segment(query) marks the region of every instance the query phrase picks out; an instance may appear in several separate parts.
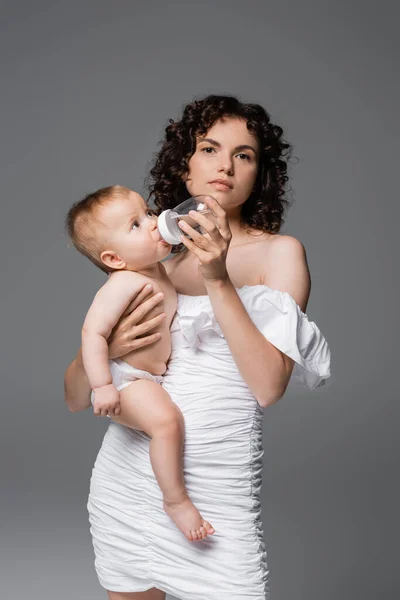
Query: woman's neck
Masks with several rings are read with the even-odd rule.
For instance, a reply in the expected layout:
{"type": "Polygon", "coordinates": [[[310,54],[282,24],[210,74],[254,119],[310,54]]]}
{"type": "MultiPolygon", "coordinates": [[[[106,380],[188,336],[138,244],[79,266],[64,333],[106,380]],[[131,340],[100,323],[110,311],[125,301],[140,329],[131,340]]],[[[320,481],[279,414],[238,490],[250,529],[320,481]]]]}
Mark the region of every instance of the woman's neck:
{"type": "Polygon", "coordinates": [[[257,230],[246,225],[241,221],[241,215],[240,211],[234,214],[230,214],[228,217],[229,226],[232,234],[232,239],[230,244],[230,248],[251,242],[258,241],[259,237],[261,236],[265,237],[266,233],[260,230],[257,230]]]}

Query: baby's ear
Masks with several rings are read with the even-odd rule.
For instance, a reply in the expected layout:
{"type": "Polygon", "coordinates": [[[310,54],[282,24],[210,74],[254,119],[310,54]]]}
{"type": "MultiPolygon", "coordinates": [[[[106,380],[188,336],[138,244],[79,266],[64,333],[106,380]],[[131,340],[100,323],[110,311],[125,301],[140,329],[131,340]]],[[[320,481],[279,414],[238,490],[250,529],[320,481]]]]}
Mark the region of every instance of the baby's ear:
{"type": "Polygon", "coordinates": [[[106,250],[101,253],[100,258],[103,263],[108,267],[117,270],[126,268],[126,262],[121,259],[116,253],[110,250],[106,250]]]}

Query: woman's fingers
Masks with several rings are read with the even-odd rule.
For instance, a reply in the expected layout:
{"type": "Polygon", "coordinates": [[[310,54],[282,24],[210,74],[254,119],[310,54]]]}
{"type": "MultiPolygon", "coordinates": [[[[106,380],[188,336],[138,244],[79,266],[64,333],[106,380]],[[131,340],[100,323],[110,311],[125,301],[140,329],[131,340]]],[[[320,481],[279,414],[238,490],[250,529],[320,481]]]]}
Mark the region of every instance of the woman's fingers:
{"type": "Polygon", "coordinates": [[[183,221],[179,221],[179,226],[183,231],[189,235],[192,240],[196,243],[198,247],[202,248],[204,250],[210,250],[212,242],[209,238],[207,238],[202,234],[197,231],[183,221]]]}
{"type": "Polygon", "coordinates": [[[160,314],[138,325],[133,326],[132,331],[132,336],[136,338],[143,335],[149,331],[160,325],[167,315],[164,313],[160,313],[160,314]]]}
{"type": "Polygon", "coordinates": [[[199,258],[200,262],[204,262],[206,260],[209,255],[206,251],[201,248],[192,240],[184,236],[181,237],[181,242],[199,258]]]}
{"type": "MultiPolygon", "coordinates": [[[[221,234],[218,227],[215,222],[211,221],[207,216],[199,213],[189,214],[202,228],[206,233],[201,234],[207,239],[216,242],[223,241],[221,234]]],[[[188,231],[188,229],[184,227],[184,231],[188,231]]],[[[180,221],[179,225],[184,222],[180,221]]]]}
{"type": "Polygon", "coordinates": [[[160,326],[163,320],[166,316],[165,313],[161,313],[146,321],[145,320],[149,312],[157,306],[164,299],[164,294],[160,293],[156,294],[145,285],[136,297],[130,306],[137,305],[129,315],[129,306],[114,328],[111,334],[108,338],[108,355],[110,359],[119,358],[132,351],[154,343],[162,337],[158,333],[147,336],[148,332],[160,326]],[[140,304],[136,304],[141,301],[142,300],[140,304]]]}
{"type": "Polygon", "coordinates": [[[204,280],[225,280],[228,276],[226,265],[226,257],[231,238],[232,237],[225,211],[220,206],[212,197],[205,197],[205,203],[211,210],[217,222],[212,222],[204,215],[190,211],[189,216],[202,227],[204,233],[200,233],[191,227],[182,220],[179,223],[180,228],[190,237],[181,236],[181,241],[185,247],[189,249],[199,260],[199,268],[204,280]]]}
{"type": "Polygon", "coordinates": [[[142,289],[131,302],[129,306],[127,308],[125,312],[127,314],[129,314],[139,306],[145,299],[147,297],[151,294],[153,290],[153,286],[150,284],[146,284],[142,289]]]}
{"type": "Polygon", "coordinates": [[[133,326],[140,322],[150,310],[160,303],[163,298],[163,294],[159,293],[152,296],[146,300],[141,304],[134,309],[127,317],[127,322],[129,327],[133,326]]]}
{"type": "Polygon", "coordinates": [[[145,346],[151,345],[157,341],[161,338],[161,334],[160,333],[156,333],[148,336],[140,337],[141,338],[131,340],[127,346],[127,350],[126,353],[129,352],[136,350],[145,346]]]}
{"type": "Polygon", "coordinates": [[[204,243],[204,239],[215,243],[228,244],[231,238],[231,233],[226,213],[216,200],[210,196],[206,196],[205,202],[212,212],[214,219],[210,219],[208,215],[192,211],[189,214],[190,218],[201,226],[205,233],[201,234],[196,231],[182,220],[179,223],[180,228],[186,233],[201,247],[208,250],[211,246],[204,243]]]}
{"type": "Polygon", "coordinates": [[[149,322],[144,322],[139,325],[134,325],[130,326],[126,323],[127,317],[124,320],[122,325],[123,329],[120,333],[117,333],[118,337],[115,341],[112,335],[108,340],[109,358],[119,358],[132,351],[152,344],[159,340],[161,336],[161,334],[157,332],[146,336],[144,334],[158,326],[159,326],[165,317],[164,313],[152,318],[149,322]]]}

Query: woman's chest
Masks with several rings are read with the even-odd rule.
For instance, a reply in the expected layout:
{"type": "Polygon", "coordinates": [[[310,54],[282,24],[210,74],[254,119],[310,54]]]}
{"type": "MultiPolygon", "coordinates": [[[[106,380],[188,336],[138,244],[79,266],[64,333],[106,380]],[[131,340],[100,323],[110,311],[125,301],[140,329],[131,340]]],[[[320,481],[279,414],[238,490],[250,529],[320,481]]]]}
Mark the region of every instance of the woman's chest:
{"type": "MultiPolygon", "coordinates": [[[[229,249],[227,260],[227,269],[229,277],[236,288],[240,288],[247,285],[253,286],[265,283],[265,266],[267,263],[267,254],[269,250],[269,246],[268,242],[261,242],[229,249]]],[[[207,291],[205,287],[203,279],[199,270],[199,262],[196,256],[187,253],[183,256],[174,258],[168,267],[168,273],[178,293],[193,296],[207,295],[207,291]]]]}

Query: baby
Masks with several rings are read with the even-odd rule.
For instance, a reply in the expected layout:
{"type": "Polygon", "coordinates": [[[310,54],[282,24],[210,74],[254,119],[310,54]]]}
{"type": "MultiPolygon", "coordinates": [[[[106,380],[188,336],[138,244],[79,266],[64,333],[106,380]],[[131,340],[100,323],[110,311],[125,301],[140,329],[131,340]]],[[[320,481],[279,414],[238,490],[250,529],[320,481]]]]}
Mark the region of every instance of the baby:
{"type": "MultiPolygon", "coordinates": [[[[112,186],[93,192],[72,206],[66,218],[67,230],[76,248],[109,275],[107,282],[98,291],[87,313],[82,330],[82,353],[84,365],[91,388],[95,415],[109,416],[115,421],[131,428],[144,431],[150,438],[150,458],[153,470],[163,495],[164,510],[190,541],[196,541],[214,533],[213,527],[204,520],[188,496],[183,479],[183,459],[184,425],[182,414],[161,385],[171,351],[170,326],[176,310],[177,294],[160,261],[170,254],[171,247],[160,236],[157,226],[157,217],[138,193],[121,186],[112,186]],[[123,360],[109,360],[107,340],[116,324],[125,313],[136,294],[149,282],[155,292],[164,294],[163,306],[166,317],[158,328],[161,338],[153,344],[126,354],[123,360]]],[[[155,315],[160,308],[154,308],[155,315]]]]}

